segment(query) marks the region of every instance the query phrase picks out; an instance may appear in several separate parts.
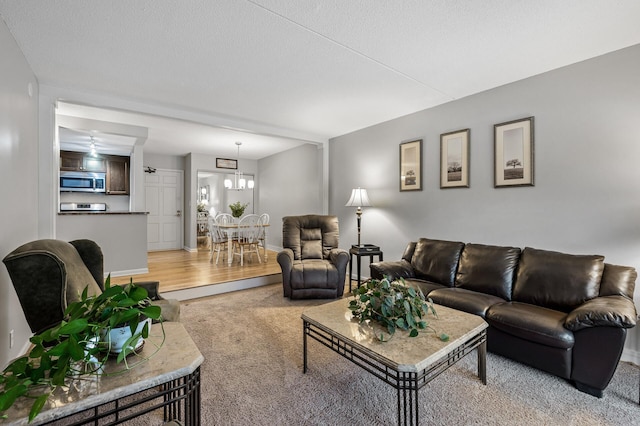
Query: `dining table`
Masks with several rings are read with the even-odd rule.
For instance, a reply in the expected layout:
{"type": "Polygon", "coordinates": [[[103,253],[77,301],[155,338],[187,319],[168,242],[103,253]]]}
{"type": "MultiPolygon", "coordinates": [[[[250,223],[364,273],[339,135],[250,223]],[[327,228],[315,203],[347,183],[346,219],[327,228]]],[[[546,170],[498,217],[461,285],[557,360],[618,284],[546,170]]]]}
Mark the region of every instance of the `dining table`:
{"type": "MultiPolygon", "coordinates": [[[[235,233],[241,226],[237,223],[221,223],[217,226],[226,233],[228,243],[227,246],[228,253],[227,254],[227,258],[228,266],[231,266],[233,259],[233,247],[232,241],[235,233]]],[[[267,256],[266,244],[269,224],[260,224],[256,226],[259,226],[265,228],[264,238],[263,245],[263,256],[266,262],[267,256]]]]}

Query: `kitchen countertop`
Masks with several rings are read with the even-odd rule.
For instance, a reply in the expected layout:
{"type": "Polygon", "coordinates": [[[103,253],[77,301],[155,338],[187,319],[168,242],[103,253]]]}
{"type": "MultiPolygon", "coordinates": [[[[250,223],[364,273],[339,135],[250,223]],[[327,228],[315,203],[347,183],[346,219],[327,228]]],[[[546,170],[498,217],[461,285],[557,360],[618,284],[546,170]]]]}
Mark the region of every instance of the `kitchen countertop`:
{"type": "Polygon", "coordinates": [[[147,212],[138,212],[116,211],[65,211],[57,213],[60,215],[145,215],[150,214],[147,212]]]}

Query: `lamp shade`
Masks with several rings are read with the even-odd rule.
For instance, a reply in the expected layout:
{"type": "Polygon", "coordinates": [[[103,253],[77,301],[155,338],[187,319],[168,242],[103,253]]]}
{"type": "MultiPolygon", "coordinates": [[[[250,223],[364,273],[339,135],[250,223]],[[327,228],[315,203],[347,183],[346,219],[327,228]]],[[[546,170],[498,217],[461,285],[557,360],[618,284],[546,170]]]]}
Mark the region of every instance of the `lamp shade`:
{"type": "Polygon", "coordinates": [[[345,206],[350,207],[364,207],[371,206],[371,204],[367,194],[367,190],[362,188],[357,188],[352,190],[351,196],[345,206]]]}

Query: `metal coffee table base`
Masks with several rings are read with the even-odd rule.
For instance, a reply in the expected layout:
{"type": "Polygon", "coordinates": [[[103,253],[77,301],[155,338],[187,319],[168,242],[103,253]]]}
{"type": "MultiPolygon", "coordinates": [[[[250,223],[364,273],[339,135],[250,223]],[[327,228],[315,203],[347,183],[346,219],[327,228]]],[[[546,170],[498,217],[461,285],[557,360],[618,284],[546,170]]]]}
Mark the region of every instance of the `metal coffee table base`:
{"type": "Polygon", "coordinates": [[[398,425],[418,425],[419,415],[418,390],[477,348],[478,370],[478,376],[486,386],[486,329],[474,336],[454,349],[439,360],[418,372],[403,372],[386,365],[372,358],[366,353],[338,336],[329,333],[303,320],[303,373],[307,373],[307,336],[319,342],[393,387],[397,390],[398,425]]]}

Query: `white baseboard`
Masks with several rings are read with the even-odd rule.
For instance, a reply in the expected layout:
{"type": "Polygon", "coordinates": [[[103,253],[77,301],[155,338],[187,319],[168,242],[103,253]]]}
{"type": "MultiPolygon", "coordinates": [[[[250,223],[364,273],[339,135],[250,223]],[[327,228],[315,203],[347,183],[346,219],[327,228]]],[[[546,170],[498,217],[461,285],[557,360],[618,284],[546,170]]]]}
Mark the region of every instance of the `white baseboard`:
{"type": "Polygon", "coordinates": [[[104,275],[105,279],[109,274],[113,277],[127,276],[131,276],[141,274],[145,274],[149,272],[148,268],[142,268],[138,269],[129,270],[117,271],[112,271],[109,273],[105,273],[104,275]]]}
{"type": "Polygon", "coordinates": [[[208,285],[180,290],[168,291],[163,291],[161,296],[167,299],[176,299],[182,301],[187,300],[246,289],[282,282],[282,276],[280,273],[271,275],[263,276],[224,283],[208,285]]]}
{"type": "Polygon", "coordinates": [[[635,350],[625,348],[621,356],[621,361],[630,362],[636,365],[640,365],[640,352],[635,350]]]}

